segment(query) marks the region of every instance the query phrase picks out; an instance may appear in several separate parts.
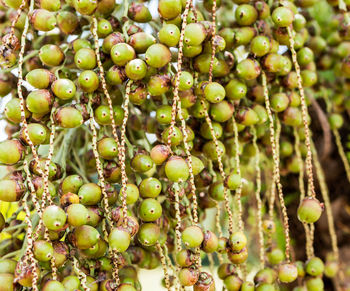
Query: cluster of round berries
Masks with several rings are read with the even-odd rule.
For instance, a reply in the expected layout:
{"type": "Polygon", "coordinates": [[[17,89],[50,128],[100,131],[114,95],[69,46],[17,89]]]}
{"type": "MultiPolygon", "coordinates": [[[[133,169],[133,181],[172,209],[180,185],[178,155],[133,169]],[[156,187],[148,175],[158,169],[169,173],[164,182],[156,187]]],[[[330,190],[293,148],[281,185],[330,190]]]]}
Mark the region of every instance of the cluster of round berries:
{"type": "MultiPolygon", "coordinates": [[[[0,200],[18,207],[0,215],[0,290],[107,290],[130,291],[142,289],[137,272],[139,268],[153,269],[161,266],[164,273],[163,285],[168,290],[178,290],[215,291],[214,266],[227,291],[324,290],[323,275],[333,279],[336,290],[350,290],[350,282],[340,261],[327,187],[312,138],[310,125],[321,123],[332,130],[350,182],[350,168],[343,149],[339,131],[350,108],[350,16],[346,11],[350,4],[350,0],[286,0],[274,1],[252,0],[206,0],[197,3],[191,0],[125,1],[119,5],[113,0],[3,0],[0,5],[0,95],[6,101],[3,112],[8,138],[0,143],[0,162],[4,167],[0,187],[0,200]],[[314,224],[321,216],[326,207],[332,249],[324,262],[313,252],[314,224]],[[291,215],[296,216],[305,230],[306,261],[292,261],[289,221],[291,215]],[[321,120],[311,120],[307,108],[314,103],[321,112],[321,120]],[[296,212],[289,213],[284,199],[300,204],[296,212]],[[294,175],[296,182],[286,190],[282,187],[294,175]],[[315,190],[314,175],[319,179],[319,191],[315,190]],[[317,103],[324,99],[326,113],[317,103]]],[[[156,287],[143,286],[144,290],[156,287]]]]}

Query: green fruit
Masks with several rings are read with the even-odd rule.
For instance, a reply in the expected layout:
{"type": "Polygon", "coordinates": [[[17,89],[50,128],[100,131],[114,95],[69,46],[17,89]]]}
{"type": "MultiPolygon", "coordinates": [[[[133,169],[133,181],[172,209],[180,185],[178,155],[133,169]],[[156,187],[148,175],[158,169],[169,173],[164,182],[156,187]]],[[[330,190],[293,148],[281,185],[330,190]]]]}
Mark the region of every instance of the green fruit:
{"type": "Polygon", "coordinates": [[[39,90],[33,91],[28,94],[26,101],[26,105],[28,109],[30,112],[42,115],[49,113],[51,109],[51,106],[53,102],[53,97],[49,90],[41,89],[39,90]]]}
{"type": "Polygon", "coordinates": [[[171,53],[169,49],[165,46],[161,44],[152,44],[147,50],[145,55],[145,59],[148,65],[155,68],[159,68],[163,67],[169,63],[171,59],[171,53]]]}
{"type": "Polygon", "coordinates": [[[159,40],[161,43],[169,47],[176,47],[180,39],[180,31],[178,27],[176,25],[172,24],[164,24],[160,30],[158,34],[159,40]]]}
{"type": "Polygon", "coordinates": [[[75,54],[74,58],[74,62],[79,69],[86,70],[91,70],[95,68],[97,63],[96,58],[96,56],[94,50],[90,48],[80,48],[75,54]]]}
{"type": "Polygon", "coordinates": [[[181,0],[160,0],[158,3],[158,11],[161,16],[166,20],[174,19],[175,18],[181,13],[182,9],[182,7],[181,0]]]}
{"type": "Polygon", "coordinates": [[[214,120],[218,122],[225,122],[227,121],[232,117],[234,109],[233,105],[225,100],[222,101],[211,105],[210,110],[210,114],[213,119],[214,120]]]}
{"type": "Polygon", "coordinates": [[[270,264],[275,265],[280,264],[284,259],[285,258],[284,253],[280,248],[273,248],[267,252],[267,254],[268,260],[270,264]]]}
{"type": "Polygon", "coordinates": [[[245,80],[251,80],[255,79],[260,75],[261,71],[261,69],[259,63],[254,59],[247,58],[249,59],[245,59],[238,63],[236,68],[237,76],[242,79],[245,80]]]}
{"type": "Polygon", "coordinates": [[[64,178],[60,186],[61,193],[64,194],[71,192],[72,193],[78,193],[78,191],[83,184],[83,179],[78,175],[71,175],[64,178]]]}
{"type": "Polygon", "coordinates": [[[154,223],[143,223],[140,227],[138,234],[138,241],[144,246],[154,246],[159,239],[160,235],[160,229],[158,225],[154,223]]]}
{"type": "Polygon", "coordinates": [[[153,162],[150,156],[145,154],[139,153],[141,154],[136,154],[132,160],[131,163],[132,168],[137,172],[139,172],[143,173],[149,171],[153,166],[153,162]]]}
{"type": "Polygon", "coordinates": [[[63,61],[65,56],[61,49],[56,45],[49,44],[45,44],[47,45],[42,46],[39,51],[39,57],[42,63],[48,66],[56,66],[60,65],[63,61]]]}
{"type": "Polygon", "coordinates": [[[56,24],[56,19],[54,13],[51,12],[45,9],[35,9],[32,14],[31,18],[31,22],[33,26],[36,30],[43,31],[50,31],[55,28],[56,24]]]}
{"type": "Polygon", "coordinates": [[[46,262],[50,260],[53,256],[54,250],[52,244],[46,241],[43,240],[39,240],[34,242],[33,250],[34,256],[38,261],[42,262],[46,262]]]}
{"type": "Polygon", "coordinates": [[[230,275],[224,279],[224,284],[227,290],[230,291],[237,291],[242,289],[240,289],[241,287],[243,282],[239,277],[238,275],[230,275]]]}
{"type": "Polygon", "coordinates": [[[159,202],[156,200],[152,198],[147,198],[141,202],[139,209],[139,216],[143,221],[147,222],[151,222],[157,220],[162,214],[162,208],[159,202]]]}
{"type": "Polygon", "coordinates": [[[112,229],[109,235],[108,240],[110,248],[118,252],[125,252],[128,248],[130,244],[130,240],[131,240],[129,233],[125,230],[120,228],[116,228],[112,229]]]}
{"type": "Polygon", "coordinates": [[[110,53],[112,60],[116,65],[121,66],[125,66],[129,61],[133,60],[136,56],[135,49],[134,51],[133,47],[125,43],[119,43],[114,45],[111,49],[110,53]]]}
{"type": "Polygon", "coordinates": [[[233,172],[227,176],[225,180],[225,184],[228,189],[232,190],[236,190],[242,183],[242,179],[240,175],[234,172],[233,172]]]}
{"type": "Polygon", "coordinates": [[[204,89],[204,95],[207,100],[212,103],[217,103],[222,101],[225,97],[226,93],[224,87],[220,84],[216,82],[212,82],[208,84],[207,84],[204,89]]]}
{"type": "MultiPolygon", "coordinates": [[[[183,136],[182,132],[178,127],[174,126],[173,129],[171,139],[170,137],[171,146],[176,146],[180,144],[183,140],[183,136]]],[[[164,143],[167,143],[168,141],[168,137],[170,130],[171,127],[169,127],[165,129],[162,134],[162,139],[164,143]]]]}
{"type": "Polygon", "coordinates": [[[250,45],[251,52],[258,57],[261,57],[269,53],[270,49],[270,41],[268,37],[264,36],[257,36],[253,38],[250,45]]]}
{"type": "Polygon", "coordinates": [[[337,113],[332,113],[329,117],[328,119],[331,129],[338,129],[342,127],[344,122],[342,115],[337,113]]]}
{"type": "MultiPolygon", "coordinates": [[[[47,139],[48,132],[44,126],[38,123],[29,123],[27,127],[28,134],[30,139],[34,145],[39,145],[45,143],[45,142],[47,139]]],[[[21,140],[25,143],[26,143],[26,140],[23,129],[22,131],[21,129],[20,136],[21,140]]]]}
{"type": "Polygon", "coordinates": [[[138,32],[136,33],[131,35],[129,41],[129,43],[134,49],[137,53],[145,53],[150,46],[156,43],[156,40],[153,35],[143,32],[138,32]]]}
{"type": "Polygon", "coordinates": [[[243,125],[245,126],[249,126],[257,124],[259,121],[259,117],[257,113],[252,109],[248,107],[241,107],[243,108],[239,108],[238,112],[236,114],[236,118],[238,123],[243,125]]]}
{"type": "MultiPolygon", "coordinates": [[[[138,200],[139,196],[139,191],[137,186],[133,184],[127,184],[126,186],[125,193],[126,197],[126,201],[127,205],[133,204],[138,200]]],[[[119,195],[120,201],[121,199],[122,191],[120,191],[119,195]]]]}
{"type": "Polygon", "coordinates": [[[51,206],[46,207],[43,212],[43,218],[42,218],[45,225],[49,230],[57,231],[63,228],[66,222],[66,214],[63,209],[55,205],[51,205],[51,206]]]}
{"type": "Polygon", "coordinates": [[[281,112],[285,110],[288,106],[289,104],[289,100],[288,96],[284,93],[277,93],[271,96],[271,108],[276,112],[281,112]]]}
{"type": "Polygon", "coordinates": [[[7,164],[5,165],[10,165],[15,164],[23,158],[24,152],[24,147],[19,140],[6,140],[1,142],[0,143],[0,163],[7,164]]]}
{"type": "Polygon", "coordinates": [[[306,282],[307,291],[323,291],[324,289],[324,285],[323,281],[321,277],[311,277],[307,279],[306,282]]]}
{"type": "Polygon", "coordinates": [[[17,263],[15,260],[11,259],[0,259],[0,274],[4,274],[6,273],[10,274],[14,274],[17,263]]]}
{"type": "Polygon", "coordinates": [[[184,244],[186,248],[192,248],[199,247],[203,241],[204,239],[204,235],[202,229],[198,226],[194,225],[186,227],[184,230],[183,230],[181,235],[182,241],[184,244]]]}
{"type": "Polygon", "coordinates": [[[147,87],[149,94],[153,96],[158,96],[164,94],[169,91],[170,87],[170,78],[166,75],[153,75],[155,76],[151,76],[148,82],[147,87]]]}
{"type": "Polygon", "coordinates": [[[233,100],[239,100],[245,97],[247,93],[247,86],[242,82],[236,79],[232,79],[234,80],[230,80],[228,84],[225,87],[226,95],[228,99],[233,100]]]}
{"type": "Polygon", "coordinates": [[[1,290],[6,291],[11,291],[15,290],[14,283],[15,278],[13,274],[3,273],[1,275],[0,273],[0,278],[1,290]]]}
{"type": "Polygon", "coordinates": [[[271,16],[273,21],[277,27],[286,27],[293,23],[294,18],[294,14],[292,10],[286,7],[279,7],[273,10],[272,15],[271,16]]]}
{"type": "Polygon", "coordinates": [[[247,239],[243,232],[235,232],[230,235],[229,240],[230,245],[233,251],[238,252],[245,248],[247,244],[247,239]]]}
{"type": "Polygon", "coordinates": [[[91,93],[95,91],[98,88],[99,84],[99,79],[97,75],[94,71],[89,70],[85,70],[79,75],[78,82],[80,87],[84,92],[91,93]]]}
{"type": "Polygon", "coordinates": [[[186,26],[184,34],[184,41],[186,45],[193,46],[197,46],[201,44],[205,40],[206,36],[206,31],[204,25],[200,23],[190,23],[186,26]]]}
{"type": "Polygon", "coordinates": [[[308,274],[315,277],[321,275],[324,271],[324,265],[323,261],[319,258],[318,257],[314,257],[310,259],[306,262],[306,264],[305,269],[307,274],[308,274]]]}
{"type": "Polygon", "coordinates": [[[114,139],[115,138],[105,137],[98,141],[97,145],[97,149],[100,156],[101,157],[104,159],[111,160],[117,157],[118,155],[118,145],[114,139]]]}
{"type": "Polygon", "coordinates": [[[14,180],[10,180],[4,179],[5,180],[0,180],[0,200],[6,202],[12,202],[19,201],[22,196],[23,196],[25,189],[24,185],[19,181],[14,180]]]}
{"type": "Polygon", "coordinates": [[[140,194],[142,198],[154,198],[158,196],[161,192],[162,187],[161,183],[158,179],[153,177],[150,177],[143,180],[142,181],[139,186],[139,188],[140,194]]]}
{"type": "Polygon", "coordinates": [[[35,69],[29,72],[28,72],[26,76],[26,80],[29,84],[38,89],[44,89],[48,87],[55,79],[55,76],[49,71],[45,69],[35,69]]]}
{"type": "Polygon", "coordinates": [[[182,158],[178,156],[171,156],[165,165],[165,172],[167,177],[170,181],[177,182],[183,181],[183,182],[187,180],[189,176],[189,169],[187,164],[185,160],[182,158]]]}
{"type": "Polygon", "coordinates": [[[73,0],[73,2],[74,6],[77,11],[78,12],[83,15],[90,15],[94,13],[97,8],[97,3],[99,3],[95,0],[73,0]]]}
{"type": "MultiPolygon", "coordinates": [[[[96,122],[101,125],[110,125],[111,123],[111,119],[109,106],[105,105],[101,105],[96,108],[96,109],[94,113],[96,122]]],[[[124,110],[119,106],[114,106],[113,109],[114,113],[114,117],[116,125],[121,125],[124,117],[124,110]]]]}
{"type": "Polygon", "coordinates": [[[257,19],[258,15],[257,11],[254,7],[254,6],[247,4],[241,4],[243,5],[239,5],[235,11],[235,17],[238,24],[242,26],[249,26],[253,24],[257,19]]]}
{"type": "Polygon", "coordinates": [[[52,83],[51,88],[54,94],[59,98],[63,100],[67,100],[73,98],[75,95],[76,91],[76,87],[74,83],[70,80],[68,79],[58,79],[52,83]]]}
{"type": "Polygon", "coordinates": [[[87,209],[84,205],[80,204],[71,204],[66,208],[68,222],[70,226],[76,227],[81,226],[87,224],[89,213],[87,209]]]}
{"type": "Polygon", "coordinates": [[[102,194],[101,189],[97,184],[93,183],[88,183],[83,185],[79,188],[78,195],[81,203],[84,205],[90,206],[91,205],[95,205],[100,202],[102,198],[102,194]]]}
{"type": "Polygon", "coordinates": [[[56,113],[55,118],[59,126],[65,128],[75,128],[80,126],[83,122],[83,117],[80,111],[73,107],[69,106],[67,107],[61,107],[56,113]]]}
{"type": "Polygon", "coordinates": [[[105,37],[105,38],[103,42],[102,47],[103,52],[109,54],[111,50],[111,49],[115,44],[122,43],[125,41],[124,36],[119,32],[114,32],[105,37]]]}
{"type": "MultiPolygon", "coordinates": [[[[214,141],[207,141],[209,142],[205,143],[202,149],[204,154],[210,159],[213,161],[217,161],[218,159],[218,155],[214,141]]],[[[218,151],[221,157],[225,155],[226,149],[223,143],[219,140],[217,141],[218,147],[218,151]]]]}
{"type": "Polygon", "coordinates": [[[297,210],[298,218],[301,222],[308,223],[313,223],[317,221],[320,217],[323,211],[323,206],[316,198],[308,197],[302,200],[297,210]]]}
{"type": "Polygon", "coordinates": [[[80,286],[80,281],[78,277],[76,276],[70,275],[72,276],[68,276],[63,279],[62,283],[66,291],[73,291],[77,289],[79,290],[80,286]]]}
{"type": "Polygon", "coordinates": [[[147,67],[144,61],[140,59],[134,59],[130,61],[126,64],[125,71],[127,77],[133,80],[140,80],[144,78],[146,76],[147,72],[147,67]]]}
{"type": "Polygon", "coordinates": [[[73,243],[78,249],[85,250],[90,248],[96,244],[97,244],[99,239],[100,239],[100,235],[98,231],[93,227],[88,225],[83,225],[75,228],[73,232],[73,243]]]}

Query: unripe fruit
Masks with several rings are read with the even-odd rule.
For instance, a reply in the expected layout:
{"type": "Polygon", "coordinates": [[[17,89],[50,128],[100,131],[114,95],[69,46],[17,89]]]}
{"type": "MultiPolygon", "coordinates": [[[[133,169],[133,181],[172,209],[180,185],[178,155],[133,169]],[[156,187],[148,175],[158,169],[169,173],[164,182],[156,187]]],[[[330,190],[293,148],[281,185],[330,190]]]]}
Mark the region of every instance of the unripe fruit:
{"type": "Polygon", "coordinates": [[[61,49],[56,45],[49,44],[45,44],[47,45],[42,46],[39,51],[39,57],[42,63],[48,66],[56,66],[60,65],[63,61],[65,56],[61,49]]]}
{"type": "Polygon", "coordinates": [[[316,276],[314,277],[321,275],[324,271],[324,265],[323,261],[319,258],[318,257],[314,257],[310,259],[307,262],[305,267],[306,273],[312,276],[316,276]]]}
{"type": "MultiPolygon", "coordinates": [[[[96,109],[94,113],[96,122],[101,125],[110,125],[111,123],[111,119],[109,106],[105,105],[101,105],[96,108],[96,109]]],[[[114,106],[113,109],[114,113],[114,117],[116,125],[121,125],[124,116],[124,112],[122,108],[119,106],[114,106]]]]}
{"type": "Polygon", "coordinates": [[[323,281],[321,277],[309,277],[306,281],[306,283],[307,291],[323,291],[324,289],[324,285],[323,281]]]}
{"type": "Polygon", "coordinates": [[[284,93],[277,93],[271,96],[271,108],[276,112],[281,112],[285,110],[288,106],[289,104],[289,100],[288,96],[284,93]]]}
{"type": "Polygon", "coordinates": [[[252,53],[258,57],[261,57],[267,54],[270,50],[270,40],[265,36],[257,36],[251,41],[250,48],[252,53]]]}
{"type": "Polygon", "coordinates": [[[79,69],[86,70],[91,70],[95,68],[96,66],[96,56],[94,50],[89,48],[81,48],[81,49],[77,51],[74,57],[74,61],[76,65],[79,69]]]}
{"type": "Polygon", "coordinates": [[[28,94],[26,101],[26,105],[28,109],[30,112],[42,115],[49,113],[51,109],[51,106],[53,102],[53,97],[49,90],[41,89],[39,90],[33,91],[28,94]]]}
{"type": "Polygon", "coordinates": [[[181,12],[182,8],[181,0],[160,0],[158,3],[158,11],[159,13],[162,17],[163,18],[167,20],[176,18],[181,12]]]}
{"type": "Polygon", "coordinates": [[[74,108],[74,107],[69,106],[67,107],[60,107],[56,113],[55,118],[59,126],[65,128],[75,128],[79,126],[84,122],[83,117],[80,111],[74,108]]]}
{"type": "Polygon", "coordinates": [[[259,121],[259,117],[257,113],[252,109],[248,107],[241,107],[236,114],[236,116],[237,122],[243,125],[248,126],[254,125],[258,123],[259,121]]]}
{"type": "Polygon", "coordinates": [[[95,0],[73,0],[74,6],[75,8],[80,14],[85,15],[90,15],[94,13],[97,8],[97,1],[95,0]]]}
{"type": "Polygon", "coordinates": [[[24,185],[20,181],[3,179],[5,180],[0,180],[0,199],[1,201],[10,202],[14,202],[20,200],[24,193],[25,189],[24,185]]]}
{"type": "Polygon", "coordinates": [[[147,222],[151,222],[157,220],[162,214],[162,208],[159,202],[153,198],[149,198],[142,201],[139,208],[139,216],[143,221],[147,222]]]}
{"type": "Polygon", "coordinates": [[[147,72],[147,67],[144,61],[140,59],[134,59],[130,61],[126,64],[125,71],[127,77],[133,80],[140,80],[144,78],[146,76],[147,72]]]}
{"type": "Polygon", "coordinates": [[[133,60],[136,56],[135,49],[134,51],[133,47],[125,43],[119,43],[114,45],[111,49],[110,53],[112,60],[116,65],[121,66],[125,66],[129,61],[133,60]]]}
{"type": "Polygon", "coordinates": [[[17,262],[15,260],[11,259],[0,259],[0,274],[4,274],[5,273],[10,274],[14,274],[17,262]]]}
{"type": "Polygon", "coordinates": [[[49,31],[55,28],[56,24],[56,19],[54,13],[44,9],[35,9],[32,14],[31,17],[31,22],[33,26],[36,30],[43,31],[49,31]]]}
{"type": "Polygon", "coordinates": [[[142,181],[139,186],[139,188],[140,194],[142,198],[153,198],[157,197],[160,193],[162,188],[161,182],[156,178],[152,177],[150,177],[143,180],[142,181]]]}
{"type": "Polygon", "coordinates": [[[95,205],[100,202],[102,198],[102,194],[101,189],[97,184],[92,183],[88,183],[81,186],[78,192],[78,194],[80,201],[83,205],[95,205]]]}
{"type": "Polygon", "coordinates": [[[164,24],[162,28],[160,30],[158,34],[159,40],[160,42],[169,47],[173,47],[177,46],[178,43],[180,38],[180,31],[178,27],[176,25],[172,24],[164,24]]]}
{"type": "Polygon", "coordinates": [[[329,117],[328,119],[331,129],[338,129],[342,127],[344,122],[342,115],[337,113],[332,113],[329,117]]]}
{"type": "Polygon", "coordinates": [[[62,229],[64,226],[66,222],[66,214],[63,209],[55,205],[51,205],[51,206],[46,207],[43,212],[43,221],[46,227],[50,230],[56,231],[62,229]]]}
{"type": "MultiPolygon", "coordinates": [[[[28,134],[30,139],[34,145],[38,145],[42,144],[46,141],[47,137],[47,132],[46,128],[42,125],[38,123],[29,123],[27,127],[28,134]]],[[[23,128],[20,132],[20,139],[26,144],[27,142],[25,136],[23,128]]]]}
{"type": "Polygon", "coordinates": [[[73,204],[69,205],[66,211],[67,213],[68,222],[71,226],[76,227],[81,226],[85,224],[87,224],[89,213],[87,209],[84,205],[80,204],[73,204]]]}
{"type": "Polygon", "coordinates": [[[254,6],[247,4],[243,4],[238,6],[235,12],[235,17],[238,24],[242,26],[248,26],[253,24],[256,20],[258,16],[257,10],[254,7],[254,6]]]}
{"type": "MultiPolygon", "coordinates": [[[[133,184],[127,184],[126,187],[125,191],[126,195],[126,201],[127,205],[133,204],[138,200],[139,196],[139,191],[137,186],[133,184]]],[[[119,197],[121,201],[122,190],[121,190],[119,194],[119,197]]]]}
{"type": "Polygon", "coordinates": [[[218,159],[218,152],[219,153],[221,157],[225,154],[226,150],[226,149],[223,143],[219,140],[217,141],[218,147],[218,151],[217,153],[216,146],[214,142],[215,141],[210,141],[204,144],[203,149],[202,147],[203,152],[207,157],[213,161],[217,161],[218,159]]]}
{"type": "Polygon", "coordinates": [[[0,143],[0,163],[2,163],[8,165],[16,164],[18,161],[22,159],[24,150],[24,147],[19,140],[6,140],[1,142],[0,143]]]}
{"type": "Polygon", "coordinates": [[[2,273],[1,275],[0,273],[0,282],[2,290],[7,291],[11,291],[15,290],[14,283],[15,278],[13,274],[6,273],[2,273]]]}
{"type": "Polygon", "coordinates": [[[112,85],[118,85],[122,84],[125,80],[126,79],[125,72],[123,68],[119,68],[118,66],[114,65],[106,72],[106,82],[112,85]]]}
{"type": "Polygon", "coordinates": [[[95,91],[98,88],[99,84],[99,80],[97,74],[93,71],[89,70],[85,70],[87,71],[84,71],[79,75],[78,82],[81,88],[84,92],[91,93],[95,91]]]}
{"type": "Polygon", "coordinates": [[[80,288],[80,281],[78,277],[76,276],[70,275],[72,276],[68,276],[63,279],[62,283],[65,289],[65,290],[69,291],[73,291],[80,288]]]}
{"type": "Polygon", "coordinates": [[[235,232],[229,236],[229,242],[233,251],[238,252],[245,248],[247,244],[247,239],[243,232],[235,232]]]}
{"type": "Polygon", "coordinates": [[[99,240],[100,236],[99,232],[93,227],[88,225],[81,225],[83,226],[76,227],[73,232],[72,235],[72,243],[78,248],[82,250],[85,250],[90,248],[96,244],[97,244],[98,240],[99,240]]]}
{"type": "Polygon", "coordinates": [[[212,103],[217,103],[221,101],[225,98],[226,93],[224,87],[220,84],[216,82],[212,82],[208,84],[207,84],[204,89],[204,95],[207,100],[212,103]]]}
{"type": "Polygon", "coordinates": [[[131,35],[129,40],[128,42],[134,49],[137,53],[145,53],[148,48],[152,45],[156,43],[156,40],[153,35],[149,34],[150,33],[142,32],[142,31],[131,35]]]}
{"type": "Polygon", "coordinates": [[[247,93],[247,86],[242,82],[236,79],[232,79],[234,80],[230,80],[228,84],[225,87],[226,95],[228,99],[233,100],[239,100],[245,97],[247,93]]]}
{"type": "MultiPolygon", "coordinates": [[[[173,129],[171,139],[170,137],[171,146],[176,146],[180,144],[183,140],[183,137],[182,132],[178,127],[174,126],[173,129]]],[[[162,134],[162,139],[164,143],[167,143],[168,141],[168,136],[170,132],[170,128],[172,127],[169,127],[165,129],[162,134]]]]}
{"type": "MultiPolygon", "coordinates": [[[[21,122],[21,116],[20,103],[20,99],[18,98],[12,98],[6,105],[4,109],[4,113],[5,113],[7,119],[12,122],[17,124],[21,122]]],[[[30,112],[28,111],[26,107],[24,109],[25,113],[25,117],[28,118],[30,116],[30,112]]]]}
{"type": "Polygon", "coordinates": [[[186,45],[193,46],[197,46],[201,44],[205,40],[206,36],[206,31],[204,26],[200,23],[191,23],[186,26],[184,34],[184,42],[186,45]]]}
{"type": "Polygon", "coordinates": [[[290,25],[293,21],[294,20],[294,16],[293,11],[286,7],[277,7],[272,13],[271,17],[276,26],[281,27],[286,27],[290,25]]]}
{"type": "Polygon", "coordinates": [[[192,251],[187,249],[184,249],[176,253],[176,260],[177,264],[181,267],[190,267],[194,262],[195,257],[193,252],[192,251]]]}
{"type": "Polygon", "coordinates": [[[76,91],[76,87],[74,83],[70,80],[68,79],[58,79],[52,83],[51,88],[54,94],[59,98],[63,100],[67,100],[73,98],[75,95],[76,91]]]}
{"type": "Polygon", "coordinates": [[[184,244],[186,248],[192,248],[199,247],[203,241],[204,240],[204,236],[203,232],[201,228],[195,225],[194,225],[186,227],[184,230],[183,230],[181,235],[182,241],[184,244]]]}
{"type": "Polygon", "coordinates": [[[26,76],[26,80],[29,84],[38,89],[44,89],[48,87],[55,79],[55,76],[49,71],[45,69],[35,69],[29,72],[28,72],[26,76]]]}
{"type": "Polygon", "coordinates": [[[165,171],[167,178],[171,181],[176,182],[183,181],[183,182],[187,180],[189,176],[189,169],[187,164],[185,160],[182,158],[178,156],[172,156],[167,162],[165,165],[165,171]]]}
{"type": "Polygon", "coordinates": [[[111,231],[108,238],[109,246],[110,246],[112,250],[114,250],[118,252],[125,252],[128,248],[130,244],[130,237],[129,233],[125,230],[120,228],[115,228],[111,230],[111,231]]]}
{"type": "Polygon", "coordinates": [[[158,225],[154,223],[143,223],[140,227],[138,234],[138,240],[142,245],[147,246],[153,246],[159,240],[160,234],[160,229],[158,225]]]}
{"type": "Polygon", "coordinates": [[[117,157],[118,155],[118,146],[116,142],[113,138],[107,137],[103,137],[97,144],[97,149],[100,156],[104,159],[111,160],[117,157]]]}
{"type": "Polygon", "coordinates": [[[136,154],[132,160],[131,163],[132,168],[137,172],[139,172],[143,173],[149,171],[153,166],[153,162],[150,156],[140,153],[141,154],[136,154]]]}
{"type": "Polygon", "coordinates": [[[305,197],[301,202],[298,208],[297,212],[298,218],[301,222],[308,223],[313,223],[317,221],[320,217],[323,211],[323,204],[322,204],[315,198],[309,197],[305,197]]]}
{"type": "Polygon", "coordinates": [[[261,71],[261,69],[259,64],[255,59],[251,59],[249,58],[243,60],[239,63],[238,64],[236,68],[237,76],[242,79],[245,80],[251,80],[255,79],[260,75],[261,71]]]}
{"type": "Polygon", "coordinates": [[[152,44],[147,50],[145,55],[145,59],[148,65],[155,68],[159,68],[163,67],[169,63],[171,59],[171,53],[169,49],[165,46],[161,44],[152,44]]]}
{"type": "Polygon", "coordinates": [[[39,240],[34,242],[33,251],[35,257],[38,261],[43,262],[50,261],[53,256],[54,250],[51,244],[51,243],[48,242],[43,240],[39,240]]]}
{"type": "Polygon", "coordinates": [[[60,189],[62,193],[63,194],[71,192],[72,193],[78,193],[78,191],[83,184],[83,182],[82,178],[78,175],[69,175],[71,176],[67,176],[62,182],[60,186],[60,189]]]}

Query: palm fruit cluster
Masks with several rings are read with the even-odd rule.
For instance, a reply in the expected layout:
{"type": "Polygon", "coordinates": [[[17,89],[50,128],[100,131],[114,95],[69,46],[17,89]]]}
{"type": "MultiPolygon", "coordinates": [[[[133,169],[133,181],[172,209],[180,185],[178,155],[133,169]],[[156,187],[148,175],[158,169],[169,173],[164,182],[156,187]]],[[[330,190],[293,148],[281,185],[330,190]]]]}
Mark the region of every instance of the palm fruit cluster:
{"type": "Polygon", "coordinates": [[[115,290],[122,291],[145,290],[184,290],[205,291],[222,290],[261,291],[290,290],[299,291],[350,290],[350,274],[340,257],[328,190],[311,129],[321,125],[332,132],[349,181],[350,169],[341,141],[350,109],[350,4],[350,0],[205,0],[201,1],[185,0],[116,1],[111,0],[2,0],[0,4],[0,95],[2,99],[2,120],[7,138],[0,142],[1,181],[0,186],[1,213],[0,218],[0,290],[115,290]],[[327,256],[314,249],[315,224],[324,212],[327,217],[331,247],[327,256]],[[138,270],[162,268],[162,287],[142,286],[138,270]],[[306,235],[291,237],[292,217],[297,218],[306,235]],[[295,258],[295,241],[306,247],[301,256],[295,258]],[[319,118],[311,118],[308,112],[312,105],[319,109],[319,118]],[[293,202],[299,206],[291,210],[286,208],[293,202]]]}

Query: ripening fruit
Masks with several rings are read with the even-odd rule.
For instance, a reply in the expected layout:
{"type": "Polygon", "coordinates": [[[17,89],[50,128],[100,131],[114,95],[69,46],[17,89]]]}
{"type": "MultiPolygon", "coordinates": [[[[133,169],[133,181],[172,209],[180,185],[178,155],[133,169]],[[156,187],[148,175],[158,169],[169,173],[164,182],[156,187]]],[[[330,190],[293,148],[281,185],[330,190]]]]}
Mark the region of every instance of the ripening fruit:
{"type": "Polygon", "coordinates": [[[4,180],[0,180],[0,200],[3,201],[8,202],[12,202],[19,201],[25,191],[25,187],[20,181],[5,179],[4,180]]]}
{"type": "Polygon", "coordinates": [[[137,172],[143,173],[149,171],[153,166],[153,162],[150,156],[146,154],[140,153],[138,154],[136,154],[132,160],[131,163],[132,168],[137,172]]]}
{"type": "Polygon", "coordinates": [[[38,89],[45,89],[55,80],[55,76],[49,70],[43,69],[35,69],[29,72],[28,72],[26,76],[26,80],[29,84],[38,89]]]}
{"type": "Polygon", "coordinates": [[[240,63],[238,63],[236,68],[237,76],[242,79],[245,80],[251,80],[255,79],[260,75],[261,69],[259,64],[255,59],[251,59],[250,58],[242,60],[240,63]]]}
{"type": "Polygon", "coordinates": [[[240,232],[235,232],[230,235],[229,240],[230,245],[233,251],[238,252],[245,248],[247,244],[247,239],[244,233],[240,232]]]}
{"type": "Polygon", "coordinates": [[[34,242],[33,251],[35,257],[38,261],[43,262],[50,261],[53,256],[54,250],[52,244],[46,241],[42,240],[39,240],[34,242]]]}
{"type": "Polygon", "coordinates": [[[197,269],[191,268],[182,268],[178,274],[178,278],[182,286],[193,286],[198,280],[199,276],[199,272],[197,269]]]}
{"type": "Polygon", "coordinates": [[[309,197],[305,197],[301,202],[298,208],[297,212],[298,218],[301,222],[308,223],[313,223],[317,221],[320,217],[323,211],[323,204],[322,204],[315,198],[309,197]]]}
{"type": "Polygon", "coordinates": [[[107,137],[103,137],[97,144],[97,149],[100,156],[104,159],[111,160],[117,157],[118,155],[118,146],[114,138],[107,137]]]}
{"type": "Polygon", "coordinates": [[[204,95],[207,100],[212,103],[217,103],[221,101],[225,98],[226,93],[224,87],[220,84],[216,82],[212,82],[208,84],[207,84],[204,89],[204,95]]]}
{"type": "Polygon", "coordinates": [[[31,22],[33,26],[36,30],[43,31],[50,31],[55,28],[56,24],[56,19],[55,14],[45,9],[35,9],[32,14],[31,17],[31,22]]]}
{"type": "Polygon", "coordinates": [[[90,15],[94,13],[97,8],[97,3],[99,3],[95,0],[73,0],[73,2],[74,6],[77,11],[78,12],[83,15],[90,15]]]}
{"type": "Polygon", "coordinates": [[[142,3],[138,3],[132,2],[128,10],[128,17],[134,21],[140,23],[146,23],[152,20],[152,16],[148,8],[142,3]]]}
{"type": "Polygon", "coordinates": [[[73,231],[72,236],[72,241],[74,245],[78,248],[82,250],[85,250],[90,248],[96,244],[97,244],[98,240],[99,240],[100,236],[99,232],[93,227],[88,225],[77,226],[73,231]]]}
{"type": "Polygon", "coordinates": [[[79,126],[84,122],[83,117],[81,112],[75,108],[71,106],[67,106],[69,107],[60,107],[56,113],[55,118],[59,126],[65,128],[75,128],[79,126]]]}
{"type": "Polygon", "coordinates": [[[156,165],[160,165],[164,163],[167,159],[170,153],[168,147],[160,144],[153,147],[150,153],[150,155],[152,159],[156,165]]]}
{"type": "Polygon", "coordinates": [[[70,175],[63,179],[63,180],[60,186],[60,189],[63,195],[70,192],[73,193],[78,193],[78,191],[83,184],[83,179],[78,175],[70,175]]]}
{"type": "MultiPolygon", "coordinates": [[[[62,10],[58,12],[56,17],[57,21],[57,24],[59,28],[63,33],[68,35],[73,33],[75,31],[79,24],[79,20],[76,14],[73,13],[69,11],[62,11],[62,10]]],[[[46,0],[48,1],[50,0],[46,0]]]]}
{"type": "Polygon", "coordinates": [[[139,188],[140,194],[142,198],[154,198],[158,196],[161,192],[162,186],[161,182],[156,178],[152,177],[150,177],[143,180],[142,181],[139,186],[139,188]]]}
{"type": "Polygon", "coordinates": [[[66,210],[67,214],[67,218],[69,225],[74,226],[72,227],[77,227],[82,225],[87,224],[89,213],[87,209],[84,205],[80,204],[72,204],[68,206],[66,210]]]}

